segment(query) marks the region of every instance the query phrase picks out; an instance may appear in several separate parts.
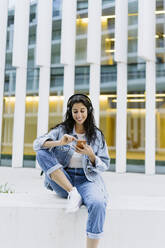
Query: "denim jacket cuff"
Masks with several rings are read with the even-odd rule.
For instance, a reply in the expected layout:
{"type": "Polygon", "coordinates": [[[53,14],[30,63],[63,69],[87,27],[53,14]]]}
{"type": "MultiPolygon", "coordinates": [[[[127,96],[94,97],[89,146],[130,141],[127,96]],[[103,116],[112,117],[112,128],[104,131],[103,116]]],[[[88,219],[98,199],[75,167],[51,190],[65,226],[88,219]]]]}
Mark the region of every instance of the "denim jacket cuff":
{"type": "Polygon", "coordinates": [[[36,152],[37,151],[40,149],[49,149],[47,147],[43,147],[44,142],[48,140],[54,140],[49,138],[50,137],[44,136],[40,138],[38,139],[40,140],[36,140],[33,144],[33,148],[36,152]]]}
{"type": "Polygon", "coordinates": [[[88,159],[88,167],[87,165],[88,169],[91,169],[91,171],[99,172],[98,167],[98,165],[100,161],[99,162],[100,158],[96,156],[95,157],[95,164],[91,164],[93,163],[88,159]]]}
{"type": "Polygon", "coordinates": [[[87,166],[89,170],[90,167],[91,171],[93,171],[99,173],[104,171],[107,170],[107,166],[96,154],[95,158],[95,162],[94,166],[88,158],[88,166],[87,166]]]}

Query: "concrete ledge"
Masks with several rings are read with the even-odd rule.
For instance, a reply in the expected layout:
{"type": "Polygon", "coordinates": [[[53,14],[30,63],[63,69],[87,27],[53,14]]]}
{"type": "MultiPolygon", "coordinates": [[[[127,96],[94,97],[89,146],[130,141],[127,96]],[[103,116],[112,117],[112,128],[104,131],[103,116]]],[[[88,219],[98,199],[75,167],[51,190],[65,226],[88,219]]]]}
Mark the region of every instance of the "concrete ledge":
{"type": "MultiPolygon", "coordinates": [[[[2,207],[31,208],[61,209],[65,210],[67,202],[67,200],[59,197],[53,192],[51,194],[49,191],[46,193],[22,193],[4,194],[0,194],[0,208],[2,207]]],[[[116,210],[128,210],[149,211],[165,211],[165,197],[161,197],[141,196],[134,196],[128,195],[130,196],[114,196],[110,198],[110,206],[111,204],[109,211],[116,210]]],[[[85,206],[81,206],[80,210],[82,209],[86,209],[86,207],[85,206]]]]}
{"type": "MultiPolygon", "coordinates": [[[[0,246],[4,248],[57,248],[84,248],[86,240],[86,230],[87,211],[84,206],[77,212],[73,214],[65,214],[66,200],[58,197],[52,192],[48,191],[43,188],[43,179],[39,175],[39,170],[31,169],[22,169],[0,168],[0,178],[1,182],[7,182],[15,187],[16,193],[12,194],[0,194],[0,246]]],[[[104,232],[104,237],[101,241],[99,248],[160,248],[164,248],[165,240],[164,230],[165,216],[165,207],[164,176],[153,176],[122,174],[108,173],[103,175],[111,196],[111,209],[107,211],[107,215],[104,232]]]]}
{"type": "MultiPolygon", "coordinates": [[[[82,207],[78,212],[71,214],[66,214],[65,211],[66,200],[60,199],[52,194],[23,194],[4,195],[0,195],[0,241],[1,247],[6,248],[16,247],[19,248],[38,248],[36,247],[45,248],[55,248],[53,247],[62,248],[85,248],[86,234],[85,232],[87,216],[87,211],[85,207],[82,207]]],[[[165,209],[162,208],[165,203],[165,199],[157,199],[157,206],[155,200],[155,205],[152,210],[151,206],[153,199],[149,198],[133,199],[126,197],[120,197],[122,198],[111,199],[112,204],[112,208],[107,211],[107,216],[105,225],[104,236],[100,244],[100,248],[133,248],[145,247],[156,248],[154,247],[164,248],[165,238],[164,232],[165,214],[165,209]],[[140,200],[141,204],[137,207],[136,203],[140,200]],[[144,208],[141,201],[145,201],[144,208]],[[161,210],[160,208],[160,203],[163,203],[161,210]]]]}

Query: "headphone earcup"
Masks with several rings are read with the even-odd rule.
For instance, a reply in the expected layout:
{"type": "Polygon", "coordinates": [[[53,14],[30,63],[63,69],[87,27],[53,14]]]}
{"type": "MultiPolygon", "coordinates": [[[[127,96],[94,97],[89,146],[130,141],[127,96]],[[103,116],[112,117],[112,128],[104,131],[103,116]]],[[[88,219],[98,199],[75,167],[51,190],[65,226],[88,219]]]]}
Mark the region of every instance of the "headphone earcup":
{"type": "Polygon", "coordinates": [[[68,105],[67,109],[67,112],[70,112],[70,107],[68,105]]]}
{"type": "Polygon", "coordinates": [[[93,111],[93,107],[91,105],[89,108],[89,113],[91,113],[93,111]]]}
{"type": "Polygon", "coordinates": [[[90,105],[88,109],[88,113],[90,113],[94,110],[93,109],[92,103],[89,97],[83,94],[76,94],[72,95],[68,100],[67,105],[67,112],[70,112],[71,114],[72,110],[71,112],[72,108],[70,105],[70,104],[72,100],[75,96],[84,96],[82,97],[86,98],[87,102],[88,100],[89,105],[90,105]]]}

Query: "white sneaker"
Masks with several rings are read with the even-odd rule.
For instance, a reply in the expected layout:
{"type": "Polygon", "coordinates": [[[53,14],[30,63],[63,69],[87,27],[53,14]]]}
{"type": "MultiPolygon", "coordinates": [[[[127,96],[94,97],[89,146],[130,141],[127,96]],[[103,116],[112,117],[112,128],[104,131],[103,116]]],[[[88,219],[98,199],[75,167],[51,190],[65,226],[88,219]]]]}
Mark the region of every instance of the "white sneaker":
{"type": "Polygon", "coordinates": [[[68,202],[66,210],[66,213],[72,212],[76,212],[80,207],[82,203],[82,200],[81,196],[77,190],[76,187],[73,187],[72,192],[71,190],[68,194],[68,202]]]}

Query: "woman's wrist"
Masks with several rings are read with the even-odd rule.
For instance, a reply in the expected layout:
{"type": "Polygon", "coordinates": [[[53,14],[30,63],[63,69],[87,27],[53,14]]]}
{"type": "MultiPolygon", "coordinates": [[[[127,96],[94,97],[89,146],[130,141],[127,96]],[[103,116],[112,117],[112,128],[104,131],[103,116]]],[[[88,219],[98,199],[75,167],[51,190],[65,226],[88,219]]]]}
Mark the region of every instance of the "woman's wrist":
{"type": "Polygon", "coordinates": [[[56,140],[58,141],[54,141],[54,147],[57,146],[62,146],[61,141],[62,140],[56,140]]]}
{"type": "Polygon", "coordinates": [[[96,158],[94,153],[88,156],[90,160],[90,162],[94,165],[95,164],[95,160],[96,158]]]}
{"type": "Polygon", "coordinates": [[[43,147],[48,148],[56,147],[57,146],[61,146],[61,141],[59,140],[55,141],[51,140],[53,141],[45,141],[45,144],[44,142],[43,147]]]}

